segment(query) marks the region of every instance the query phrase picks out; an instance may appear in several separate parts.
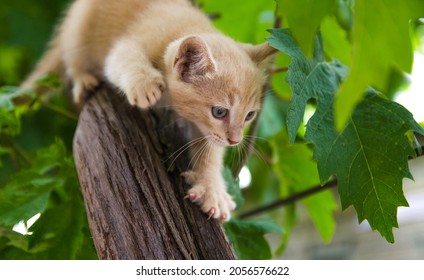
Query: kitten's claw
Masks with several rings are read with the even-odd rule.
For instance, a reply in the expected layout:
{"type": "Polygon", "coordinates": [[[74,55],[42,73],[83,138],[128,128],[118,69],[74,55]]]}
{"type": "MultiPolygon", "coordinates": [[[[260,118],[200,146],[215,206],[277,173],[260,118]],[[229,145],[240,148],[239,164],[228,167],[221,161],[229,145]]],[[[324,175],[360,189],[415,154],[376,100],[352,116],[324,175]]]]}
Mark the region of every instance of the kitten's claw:
{"type": "Polygon", "coordinates": [[[130,90],[127,90],[126,95],[127,93],[128,100],[131,105],[134,105],[142,108],[146,108],[154,106],[158,102],[162,95],[164,91],[165,87],[165,83],[162,76],[159,72],[154,74],[154,72],[147,76],[143,77],[143,80],[138,83],[134,83],[130,90]]]}
{"type": "Polygon", "coordinates": [[[188,199],[192,202],[195,202],[196,198],[196,194],[192,193],[190,193],[184,197],[184,199],[188,199]]]}
{"type": "Polygon", "coordinates": [[[227,216],[225,213],[221,215],[221,221],[227,221],[227,216]]]}
{"type": "Polygon", "coordinates": [[[215,209],[213,208],[211,208],[208,213],[208,219],[212,219],[210,218],[213,217],[215,213],[215,209]]]}
{"type": "Polygon", "coordinates": [[[184,198],[190,200],[191,202],[199,204],[201,209],[208,217],[208,219],[214,218],[222,221],[226,221],[230,220],[231,212],[235,209],[236,205],[230,195],[226,191],[225,184],[223,180],[220,182],[220,178],[208,179],[191,170],[188,170],[180,174],[188,184],[192,184],[192,187],[184,198]]]}

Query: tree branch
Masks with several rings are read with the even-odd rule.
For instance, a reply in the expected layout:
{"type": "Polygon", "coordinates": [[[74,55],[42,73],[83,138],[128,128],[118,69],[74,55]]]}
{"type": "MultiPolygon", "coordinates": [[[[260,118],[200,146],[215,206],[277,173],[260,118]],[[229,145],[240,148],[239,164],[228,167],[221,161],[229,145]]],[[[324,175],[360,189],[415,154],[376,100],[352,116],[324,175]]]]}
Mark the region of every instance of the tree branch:
{"type": "Polygon", "coordinates": [[[81,113],[74,140],[74,157],[87,211],[90,228],[95,246],[100,259],[234,259],[235,255],[224,233],[220,223],[216,220],[211,220],[194,204],[185,198],[188,186],[180,175],[187,168],[188,154],[181,154],[170,167],[171,162],[166,160],[179,148],[186,143],[187,128],[183,123],[175,121],[175,116],[172,112],[163,109],[144,111],[130,106],[123,96],[107,88],[100,88],[85,105],[81,113]]]}

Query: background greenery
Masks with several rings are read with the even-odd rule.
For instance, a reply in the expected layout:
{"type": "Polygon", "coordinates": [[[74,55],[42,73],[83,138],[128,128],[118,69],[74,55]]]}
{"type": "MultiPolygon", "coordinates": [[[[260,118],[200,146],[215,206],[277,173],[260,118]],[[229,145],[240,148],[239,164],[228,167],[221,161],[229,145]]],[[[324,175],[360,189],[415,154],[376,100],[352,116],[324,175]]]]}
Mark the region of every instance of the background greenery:
{"type": "MultiPolygon", "coordinates": [[[[413,119],[410,112],[390,100],[400,86],[404,85],[404,72],[410,72],[412,65],[412,53],[424,31],[423,22],[416,19],[424,17],[424,2],[417,0],[326,0],[322,1],[300,0],[245,0],[197,0],[203,10],[215,18],[214,24],[227,35],[244,42],[261,43],[267,38],[271,45],[281,51],[276,62],[259,122],[254,152],[247,164],[252,174],[252,183],[241,194],[238,190],[238,182],[231,177],[232,156],[230,151],[225,175],[237,199],[239,208],[234,219],[225,225],[225,231],[241,259],[268,258],[281,253],[290,240],[290,234],[297,221],[297,209],[301,203],[305,206],[324,242],[330,242],[335,228],[334,211],[339,211],[334,194],[328,189],[256,216],[254,220],[242,219],[244,212],[280,199],[287,198],[338,177],[338,191],[343,209],[353,204],[357,212],[359,222],[365,219],[390,242],[394,242],[392,228],[397,226],[397,207],[407,205],[402,188],[402,178],[411,177],[406,159],[413,154],[413,131],[423,134],[423,130],[413,119]],[[269,232],[281,233],[281,244],[277,252],[272,252],[263,235],[269,232]],[[309,121],[304,118],[305,111],[312,116],[309,121]]],[[[0,87],[0,165],[0,259],[92,259],[96,257],[89,231],[72,157],[72,139],[76,124],[76,118],[62,94],[57,94],[51,99],[45,100],[28,92],[19,91],[16,87],[42,53],[53,29],[69,1],[47,0],[38,1],[17,0],[0,2],[0,87]],[[23,235],[12,230],[13,226],[21,221],[25,223],[39,212],[42,216],[27,230],[31,234],[23,235]]],[[[61,93],[60,84],[53,78],[41,81],[61,93]]]]}

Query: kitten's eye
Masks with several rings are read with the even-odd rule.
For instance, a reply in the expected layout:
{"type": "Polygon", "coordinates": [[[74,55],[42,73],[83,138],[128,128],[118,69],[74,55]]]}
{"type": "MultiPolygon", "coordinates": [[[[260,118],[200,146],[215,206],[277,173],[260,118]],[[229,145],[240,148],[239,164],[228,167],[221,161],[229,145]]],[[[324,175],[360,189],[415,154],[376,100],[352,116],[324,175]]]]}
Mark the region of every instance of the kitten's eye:
{"type": "Polygon", "coordinates": [[[213,106],[212,109],[212,113],[213,117],[217,118],[218,119],[224,118],[227,115],[228,111],[228,110],[222,107],[217,107],[213,106]]]}
{"type": "Polygon", "coordinates": [[[250,120],[254,117],[256,112],[255,111],[251,111],[246,115],[245,120],[245,121],[249,121],[250,120]]]}

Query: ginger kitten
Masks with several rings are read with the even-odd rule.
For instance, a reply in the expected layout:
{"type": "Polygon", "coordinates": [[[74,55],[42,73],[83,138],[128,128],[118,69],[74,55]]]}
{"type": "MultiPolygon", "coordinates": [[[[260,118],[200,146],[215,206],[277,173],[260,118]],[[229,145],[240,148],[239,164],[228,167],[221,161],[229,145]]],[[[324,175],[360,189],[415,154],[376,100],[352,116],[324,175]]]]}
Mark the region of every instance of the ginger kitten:
{"type": "Polygon", "coordinates": [[[131,105],[146,108],[155,105],[163,95],[169,97],[173,108],[179,115],[192,123],[194,128],[194,135],[190,153],[194,164],[191,169],[182,174],[192,187],[188,190],[187,196],[190,200],[199,204],[202,210],[209,216],[226,221],[230,219],[230,213],[235,207],[233,200],[226,190],[225,182],[221,174],[222,162],[225,147],[237,145],[243,140],[243,128],[254,119],[261,106],[261,89],[265,81],[265,68],[269,59],[275,51],[266,43],[256,46],[238,43],[217,31],[211,24],[208,18],[187,0],[77,0],[71,5],[47,51],[33,72],[23,84],[21,88],[30,88],[37,79],[44,74],[55,73],[71,80],[73,84],[73,95],[75,102],[80,103],[85,100],[87,92],[96,88],[101,80],[107,80],[123,92],[131,105]]]}

